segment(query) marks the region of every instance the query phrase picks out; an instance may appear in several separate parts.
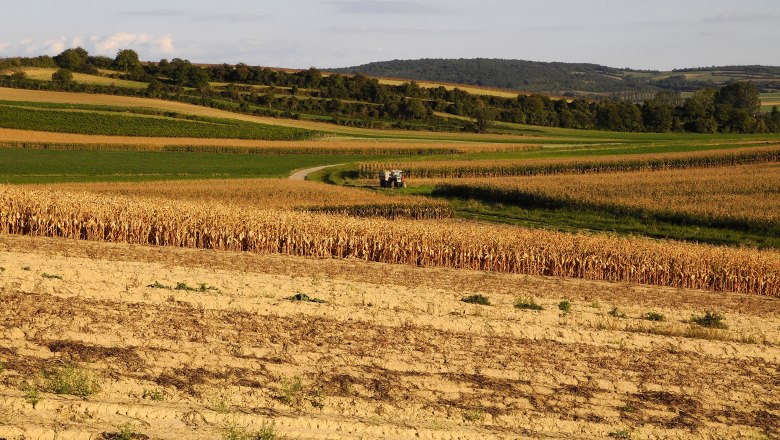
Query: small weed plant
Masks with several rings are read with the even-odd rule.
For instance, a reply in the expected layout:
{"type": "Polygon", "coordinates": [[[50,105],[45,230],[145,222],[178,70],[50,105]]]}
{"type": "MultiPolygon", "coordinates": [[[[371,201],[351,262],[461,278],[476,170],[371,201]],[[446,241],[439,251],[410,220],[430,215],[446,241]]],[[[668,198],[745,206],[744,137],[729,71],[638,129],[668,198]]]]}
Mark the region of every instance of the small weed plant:
{"type": "Polygon", "coordinates": [[[273,424],[263,424],[259,430],[255,431],[251,431],[247,429],[238,427],[234,425],[228,426],[224,429],[222,440],[282,440],[285,438],[277,433],[273,424]]]}
{"type": "Polygon", "coordinates": [[[62,276],[55,274],[49,274],[45,272],[42,275],[43,278],[50,279],[56,279],[61,280],[63,279],[62,276]]]}
{"type": "Polygon", "coordinates": [[[566,300],[562,300],[558,305],[559,310],[565,314],[568,314],[571,310],[572,305],[571,305],[570,301],[566,300]]]}
{"type": "Polygon", "coordinates": [[[117,427],[117,432],[105,432],[98,438],[105,440],[148,440],[149,436],[142,434],[136,433],[133,426],[128,423],[117,427]]]}
{"type": "Polygon", "coordinates": [[[196,292],[219,291],[219,289],[213,286],[209,286],[208,284],[204,283],[199,283],[197,287],[190,287],[187,283],[183,282],[179,282],[174,288],[173,290],[187,291],[196,292]]]}
{"type": "Polygon", "coordinates": [[[625,429],[617,431],[613,431],[608,434],[609,437],[615,438],[626,439],[630,439],[631,437],[630,431],[626,429],[625,429]]]}
{"type": "Polygon", "coordinates": [[[479,294],[468,296],[461,299],[464,303],[475,304],[479,305],[490,306],[491,304],[489,300],[486,296],[479,294]]]}
{"type": "Polygon", "coordinates": [[[298,293],[294,295],[286,298],[284,298],[290,301],[302,302],[323,303],[328,303],[324,300],[316,297],[311,297],[304,293],[298,293]]]}
{"type": "Polygon", "coordinates": [[[69,364],[56,370],[44,372],[44,390],[50,392],[57,394],[65,394],[85,397],[93,394],[99,391],[99,386],[93,374],[89,371],[83,368],[73,364],[69,364]]]}
{"type": "Polygon", "coordinates": [[[528,310],[543,310],[544,308],[540,305],[536,303],[533,299],[528,300],[523,298],[518,298],[515,303],[515,307],[519,309],[528,310]]]}
{"type": "Polygon", "coordinates": [[[148,399],[154,401],[163,401],[164,399],[164,393],[158,389],[144,389],[142,396],[143,399],[148,399]]]}
{"type": "Polygon", "coordinates": [[[284,403],[290,406],[299,406],[303,399],[303,385],[300,377],[297,376],[290,379],[283,381],[281,385],[279,399],[284,403]]]}
{"type": "Polygon", "coordinates": [[[710,311],[706,311],[703,316],[693,316],[690,321],[703,327],[717,329],[726,329],[728,326],[724,322],[724,317],[716,312],[710,311]]]}
{"type": "Polygon", "coordinates": [[[645,320],[657,322],[664,322],[666,321],[666,317],[662,314],[655,312],[647,312],[643,317],[645,320]]]}
{"type": "Polygon", "coordinates": [[[485,413],[484,409],[480,408],[474,408],[476,409],[471,409],[464,411],[463,416],[466,421],[473,423],[481,422],[485,418],[485,413]]]}
{"type": "Polygon", "coordinates": [[[35,409],[37,405],[42,399],[39,388],[37,384],[25,381],[22,385],[21,389],[24,393],[24,397],[27,402],[35,409]]]}
{"type": "Polygon", "coordinates": [[[626,314],[619,310],[617,307],[613,306],[613,307],[608,313],[610,316],[618,318],[627,318],[626,314]]]}

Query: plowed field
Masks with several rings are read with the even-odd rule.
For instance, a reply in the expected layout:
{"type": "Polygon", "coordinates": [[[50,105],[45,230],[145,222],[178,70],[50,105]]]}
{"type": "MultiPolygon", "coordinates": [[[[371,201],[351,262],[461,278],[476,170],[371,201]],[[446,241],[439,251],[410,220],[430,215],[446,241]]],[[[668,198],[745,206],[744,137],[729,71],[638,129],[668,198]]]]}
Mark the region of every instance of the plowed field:
{"type": "Polygon", "coordinates": [[[767,297],[565,279],[376,264],[350,260],[329,260],[8,236],[0,236],[0,437],[34,439],[111,439],[123,429],[152,439],[222,439],[227,429],[253,431],[273,425],[275,433],[286,438],[406,439],[629,438],[772,438],[780,433],[780,300],[767,297]],[[98,391],[84,397],[53,393],[46,380],[66,366],[92,375],[98,391]],[[716,331],[688,323],[692,315],[703,315],[706,309],[719,312],[729,328],[716,331]],[[489,297],[490,307],[464,303],[460,298],[477,293],[489,297]],[[513,306],[518,298],[536,301],[544,311],[522,310],[513,306]],[[650,311],[665,315],[666,322],[652,322],[641,318],[650,311]],[[299,292],[325,303],[286,300],[299,292]],[[567,314],[558,309],[564,298],[573,305],[567,314]]]}

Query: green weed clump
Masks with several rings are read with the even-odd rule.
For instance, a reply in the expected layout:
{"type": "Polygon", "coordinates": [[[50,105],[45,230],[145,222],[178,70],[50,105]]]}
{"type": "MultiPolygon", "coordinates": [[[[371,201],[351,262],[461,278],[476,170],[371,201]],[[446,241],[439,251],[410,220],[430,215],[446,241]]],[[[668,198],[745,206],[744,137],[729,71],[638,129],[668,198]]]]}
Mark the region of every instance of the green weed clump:
{"type": "Polygon", "coordinates": [[[461,301],[471,304],[490,306],[491,304],[489,300],[486,296],[479,294],[468,296],[461,299],[461,301]]]}
{"type": "Polygon", "coordinates": [[[724,322],[724,317],[716,312],[710,311],[706,311],[703,316],[694,316],[691,318],[691,322],[707,328],[721,329],[725,329],[728,327],[724,322]]]}
{"type": "Polygon", "coordinates": [[[306,302],[319,303],[328,303],[324,300],[316,297],[311,297],[304,293],[298,293],[285,299],[292,301],[306,302]]]}
{"type": "Polygon", "coordinates": [[[85,397],[93,394],[99,391],[99,386],[97,381],[92,372],[74,364],[68,364],[61,368],[51,371],[44,371],[43,390],[57,394],[64,394],[85,397]]]}
{"type": "Polygon", "coordinates": [[[646,320],[657,322],[664,322],[666,321],[666,317],[662,314],[655,312],[649,312],[645,314],[643,318],[646,320]]]}
{"type": "Polygon", "coordinates": [[[164,393],[158,389],[144,389],[142,396],[143,399],[149,399],[155,401],[163,401],[164,399],[164,393]]]}
{"type": "Polygon", "coordinates": [[[40,390],[37,384],[24,381],[20,389],[24,392],[24,399],[28,402],[34,410],[39,402],[43,399],[40,394],[40,390]]]}
{"type": "Polygon", "coordinates": [[[281,384],[277,398],[282,402],[293,407],[300,407],[304,401],[308,401],[315,409],[323,409],[325,405],[324,402],[324,396],[321,388],[317,387],[313,387],[305,389],[302,381],[300,377],[296,376],[289,379],[284,380],[281,384]]]}
{"type": "Polygon", "coordinates": [[[568,300],[564,300],[559,303],[558,307],[560,311],[561,311],[565,314],[569,313],[571,310],[572,305],[571,304],[568,300]]]}
{"type": "Polygon", "coordinates": [[[260,429],[256,431],[252,431],[245,428],[241,428],[234,425],[228,426],[224,429],[222,440],[282,440],[286,438],[277,433],[273,424],[263,424],[260,429]]]}
{"type": "Polygon", "coordinates": [[[519,309],[528,310],[545,310],[542,306],[538,304],[532,299],[528,300],[523,298],[518,298],[515,303],[515,307],[519,309]]]}
{"type": "Polygon", "coordinates": [[[99,439],[104,440],[148,440],[150,437],[146,435],[134,432],[134,427],[128,423],[117,427],[118,432],[106,432],[102,433],[99,439]]]}
{"type": "Polygon", "coordinates": [[[608,314],[613,317],[620,318],[627,318],[626,314],[621,311],[616,307],[613,306],[613,307],[608,314]]]}

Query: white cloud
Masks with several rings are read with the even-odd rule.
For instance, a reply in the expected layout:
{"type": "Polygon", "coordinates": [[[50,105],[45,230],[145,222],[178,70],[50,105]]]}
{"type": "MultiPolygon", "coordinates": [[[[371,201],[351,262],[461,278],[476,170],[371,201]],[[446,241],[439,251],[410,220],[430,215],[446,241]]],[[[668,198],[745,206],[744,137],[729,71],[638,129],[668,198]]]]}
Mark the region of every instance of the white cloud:
{"type": "Polygon", "coordinates": [[[101,55],[114,56],[120,49],[132,49],[137,51],[142,59],[153,59],[159,56],[165,56],[176,52],[173,37],[170,33],[159,37],[147,34],[138,34],[122,32],[105,36],[91,36],[87,38],[80,36],[63,36],[40,40],[34,40],[29,38],[22,40],[17,44],[4,43],[0,42],[0,49],[10,56],[18,55],[35,56],[44,54],[49,55],[56,55],[69,48],[84,47],[91,55],[101,55]]]}
{"type": "Polygon", "coordinates": [[[166,34],[157,41],[159,51],[163,53],[171,54],[175,52],[175,48],[173,43],[173,39],[171,34],[166,34]]]}
{"type": "Polygon", "coordinates": [[[103,54],[111,54],[117,52],[118,49],[137,47],[149,43],[153,37],[147,34],[117,33],[103,38],[97,37],[90,38],[93,42],[96,52],[103,54]]]}
{"type": "Polygon", "coordinates": [[[53,55],[61,52],[67,48],[67,39],[65,36],[56,38],[44,40],[40,48],[43,53],[53,55]]]}

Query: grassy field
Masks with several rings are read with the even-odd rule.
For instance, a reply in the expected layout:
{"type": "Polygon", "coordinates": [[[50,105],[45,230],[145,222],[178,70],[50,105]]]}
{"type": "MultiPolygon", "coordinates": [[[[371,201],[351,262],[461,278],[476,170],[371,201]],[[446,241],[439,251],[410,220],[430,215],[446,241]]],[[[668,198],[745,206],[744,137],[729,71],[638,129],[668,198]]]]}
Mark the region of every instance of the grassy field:
{"type": "MultiPolygon", "coordinates": [[[[493,96],[505,98],[515,98],[523,92],[504,89],[467,85],[427,81],[415,81],[421,88],[436,88],[443,87],[448,90],[458,89],[470,94],[478,95],[493,96]]],[[[411,82],[408,80],[403,80],[387,78],[378,78],[378,81],[382,84],[397,86],[411,82]]]]}
{"type": "Polygon", "coordinates": [[[244,155],[229,154],[135,151],[45,150],[9,148],[0,148],[0,182],[15,183],[120,181],[262,177],[285,177],[296,169],[331,163],[336,164],[362,159],[366,156],[304,154],[244,155]]]}
{"type": "MultiPolygon", "coordinates": [[[[90,84],[107,86],[114,85],[118,87],[137,89],[146,89],[149,83],[119,79],[106,76],[93,75],[75,72],[73,74],[73,81],[82,84],[90,84]]],[[[29,79],[43,81],[51,81],[53,74],[58,70],[51,68],[44,68],[25,67],[20,68],[29,79]]],[[[10,75],[16,70],[10,71],[0,72],[0,74],[10,75]]],[[[103,70],[101,73],[109,74],[117,72],[103,70]]]]}
{"type": "Polygon", "coordinates": [[[760,93],[761,105],[761,110],[765,112],[771,111],[774,106],[780,107],[780,92],[774,93],[760,93]]]}
{"type": "Polygon", "coordinates": [[[254,116],[178,102],[122,96],[41,91],[4,88],[0,87],[0,100],[14,101],[98,105],[143,108],[174,112],[182,114],[229,119],[277,126],[319,131],[344,136],[363,138],[407,139],[411,140],[444,141],[498,142],[507,143],[532,143],[538,141],[539,136],[532,137],[523,134],[511,135],[484,135],[469,133],[439,133],[392,130],[364,129],[311,121],[254,116]]]}
{"type": "Polygon", "coordinates": [[[33,103],[10,101],[0,101],[0,127],[14,129],[104,135],[218,138],[277,140],[302,140],[312,137],[316,133],[306,130],[239,121],[232,119],[223,119],[200,117],[191,117],[185,118],[179,115],[149,112],[139,114],[122,107],[97,106],[93,107],[83,105],[76,107],[46,103],[33,103]]]}

